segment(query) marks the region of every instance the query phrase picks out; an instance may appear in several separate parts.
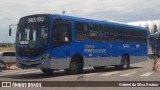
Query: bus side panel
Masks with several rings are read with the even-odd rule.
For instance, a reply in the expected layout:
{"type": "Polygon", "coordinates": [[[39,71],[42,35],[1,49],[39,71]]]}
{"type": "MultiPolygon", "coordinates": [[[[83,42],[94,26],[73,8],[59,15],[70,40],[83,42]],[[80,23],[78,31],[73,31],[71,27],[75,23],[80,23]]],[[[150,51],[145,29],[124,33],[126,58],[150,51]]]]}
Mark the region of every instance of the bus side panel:
{"type": "Polygon", "coordinates": [[[77,52],[81,53],[82,57],[83,55],[84,61],[84,67],[99,66],[115,65],[116,57],[110,56],[111,52],[110,50],[111,50],[109,46],[110,44],[105,42],[101,42],[87,41],[89,42],[85,41],[79,41],[75,43],[74,44],[72,48],[72,52],[75,52],[73,53],[77,52]],[[103,50],[101,51],[96,51],[98,50],[103,50]]]}
{"type": "Polygon", "coordinates": [[[135,47],[136,51],[133,51],[133,52],[130,57],[130,64],[135,63],[141,62],[147,60],[148,52],[148,48],[147,50],[148,46],[147,43],[143,43],[145,44],[134,44],[136,45],[136,49],[135,47]],[[138,46],[137,47],[137,45],[138,45],[138,46]]]}
{"type": "Polygon", "coordinates": [[[141,62],[146,61],[147,60],[147,56],[131,56],[130,59],[130,64],[141,62]]]}
{"type": "Polygon", "coordinates": [[[70,44],[63,45],[58,47],[56,47],[52,49],[51,60],[53,70],[54,69],[64,69],[69,68],[70,63],[71,59],[71,54],[70,56],[72,45],[72,43],[68,43],[70,44]]]}
{"type": "Polygon", "coordinates": [[[51,63],[52,65],[51,64],[52,67],[50,68],[55,69],[65,69],[69,68],[70,63],[71,59],[72,58],[57,58],[55,59],[51,59],[51,63]]]}
{"type": "Polygon", "coordinates": [[[103,66],[116,65],[116,57],[102,57],[102,66],[103,66]]]}

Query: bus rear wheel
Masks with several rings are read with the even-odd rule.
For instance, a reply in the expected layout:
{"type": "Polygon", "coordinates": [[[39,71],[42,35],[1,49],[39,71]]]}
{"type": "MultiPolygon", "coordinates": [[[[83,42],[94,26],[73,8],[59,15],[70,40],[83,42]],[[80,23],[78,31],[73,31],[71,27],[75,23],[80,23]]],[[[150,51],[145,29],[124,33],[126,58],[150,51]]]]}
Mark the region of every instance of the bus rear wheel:
{"type": "Polygon", "coordinates": [[[52,69],[41,69],[42,72],[48,75],[49,75],[53,74],[54,70],[52,69]]]}
{"type": "Polygon", "coordinates": [[[73,57],[70,64],[70,68],[69,69],[65,69],[66,74],[67,73],[74,74],[83,72],[83,68],[82,63],[79,58],[75,57],[73,57]]]}
{"type": "Polygon", "coordinates": [[[118,65],[114,67],[117,69],[124,70],[129,69],[130,65],[129,61],[129,57],[127,56],[123,56],[121,61],[121,65],[118,65]]]}

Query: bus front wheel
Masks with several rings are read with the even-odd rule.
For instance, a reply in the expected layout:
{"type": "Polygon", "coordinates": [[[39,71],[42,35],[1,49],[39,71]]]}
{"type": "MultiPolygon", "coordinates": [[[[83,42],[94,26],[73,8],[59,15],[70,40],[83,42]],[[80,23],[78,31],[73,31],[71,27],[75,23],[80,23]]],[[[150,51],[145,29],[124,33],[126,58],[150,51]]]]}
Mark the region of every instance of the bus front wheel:
{"type": "Polygon", "coordinates": [[[49,75],[53,74],[54,70],[52,69],[41,69],[42,72],[48,75],[49,75]]]}
{"type": "Polygon", "coordinates": [[[75,57],[73,57],[70,64],[70,68],[69,69],[65,69],[65,72],[68,73],[72,74],[81,73],[83,71],[83,67],[81,62],[79,58],[75,57]]]}

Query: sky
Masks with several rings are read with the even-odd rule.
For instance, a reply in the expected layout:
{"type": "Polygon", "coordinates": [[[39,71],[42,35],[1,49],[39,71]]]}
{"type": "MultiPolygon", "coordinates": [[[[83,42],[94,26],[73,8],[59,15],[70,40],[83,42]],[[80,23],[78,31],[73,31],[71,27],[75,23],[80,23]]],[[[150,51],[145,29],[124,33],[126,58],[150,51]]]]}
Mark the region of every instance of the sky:
{"type": "Polygon", "coordinates": [[[8,34],[9,25],[12,24],[17,24],[19,20],[19,18],[25,16],[35,14],[49,13],[62,14],[63,9],[67,12],[65,14],[67,15],[80,17],[93,19],[102,20],[110,20],[122,22],[144,21],[147,20],[159,20],[160,18],[160,9],[159,11],[160,4],[160,0],[0,0],[0,43],[10,42],[13,43],[15,42],[15,36],[16,28],[14,25],[12,28],[12,35],[10,38],[8,34]]]}

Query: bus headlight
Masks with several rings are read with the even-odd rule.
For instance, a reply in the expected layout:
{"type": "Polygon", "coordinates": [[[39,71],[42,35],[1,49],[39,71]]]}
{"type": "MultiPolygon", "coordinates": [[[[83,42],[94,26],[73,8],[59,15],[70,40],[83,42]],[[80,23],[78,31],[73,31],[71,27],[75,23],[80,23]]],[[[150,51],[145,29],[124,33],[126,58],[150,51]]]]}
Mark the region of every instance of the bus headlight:
{"type": "Polygon", "coordinates": [[[49,57],[49,54],[46,54],[42,56],[41,55],[40,59],[45,59],[49,57]]]}

